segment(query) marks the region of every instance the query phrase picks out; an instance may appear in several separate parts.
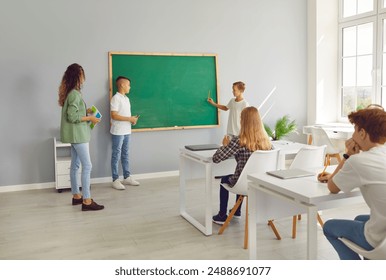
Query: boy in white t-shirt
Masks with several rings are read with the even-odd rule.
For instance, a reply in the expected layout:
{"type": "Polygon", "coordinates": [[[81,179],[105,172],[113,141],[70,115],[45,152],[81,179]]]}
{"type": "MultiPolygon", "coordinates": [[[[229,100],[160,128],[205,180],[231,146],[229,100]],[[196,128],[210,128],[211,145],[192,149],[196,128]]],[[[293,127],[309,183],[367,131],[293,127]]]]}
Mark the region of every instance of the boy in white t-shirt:
{"type": "Polygon", "coordinates": [[[249,107],[248,102],[244,99],[243,94],[245,90],[245,84],[240,81],[233,83],[232,90],[233,94],[235,98],[231,99],[226,106],[219,104],[215,103],[212,98],[209,97],[207,100],[210,104],[221,110],[225,111],[229,110],[229,114],[227,128],[227,136],[234,137],[239,136],[240,130],[240,119],[241,113],[244,108],[249,107]]]}
{"type": "Polygon", "coordinates": [[[130,175],[129,166],[129,147],[131,131],[131,125],[135,125],[138,120],[138,116],[131,116],[131,106],[129,98],[125,95],[129,93],[131,83],[130,79],[122,76],[120,76],[116,79],[116,83],[118,92],[112,97],[110,102],[111,120],[111,127],[110,132],[112,135],[112,155],[111,159],[112,179],[113,180],[112,187],[118,190],[123,190],[126,188],[123,184],[139,186],[139,182],[135,181],[130,175]],[[118,169],[120,159],[122,166],[124,180],[122,185],[119,179],[118,169]]]}
{"type": "Polygon", "coordinates": [[[358,187],[360,190],[364,199],[370,210],[370,214],[362,215],[357,216],[354,220],[347,220],[333,219],[326,222],[323,227],[324,234],[335,249],[341,259],[350,260],[360,259],[360,256],[349,248],[341,241],[337,238],[343,237],[352,241],[367,250],[371,250],[377,246],[386,236],[386,146],[384,145],[386,141],[386,112],[378,109],[364,109],[356,112],[352,112],[348,117],[351,123],[355,125],[355,130],[351,139],[346,141],[346,148],[347,152],[343,156],[344,158],[332,174],[319,174],[319,181],[327,182],[329,191],[334,194],[340,191],[349,192],[358,187]]]}

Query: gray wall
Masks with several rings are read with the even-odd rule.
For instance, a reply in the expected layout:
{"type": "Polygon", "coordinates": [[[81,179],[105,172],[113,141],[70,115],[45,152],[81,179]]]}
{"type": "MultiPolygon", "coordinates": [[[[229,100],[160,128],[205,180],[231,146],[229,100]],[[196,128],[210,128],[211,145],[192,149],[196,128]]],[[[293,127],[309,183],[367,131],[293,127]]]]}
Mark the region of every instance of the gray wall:
{"type": "MultiPolygon", "coordinates": [[[[306,0],[137,0],[0,0],[0,94],[1,98],[0,123],[0,186],[53,182],[54,174],[52,137],[59,136],[60,108],[57,104],[57,91],[62,75],[69,64],[76,62],[85,67],[86,81],[83,89],[84,99],[88,105],[96,104],[105,118],[95,130],[90,143],[93,166],[92,178],[110,177],[110,154],[108,79],[108,51],[199,53],[218,53],[220,100],[225,105],[232,96],[231,89],[233,81],[243,80],[247,86],[245,97],[251,104],[258,107],[272,89],[276,88],[272,96],[261,109],[263,115],[271,108],[264,121],[271,124],[285,113],[295,119],[300,127],[306,122],[306,0]]],[[[132,137],[131,156],[131,169],[133,174],[178,170],[178,149],[186,144],[196,144],[210,142],[220,143],[226,127],[227,113],[221,113],[221,128],[134,133],[132,137]]],[[[306,141],[303,135],[293,135],[292,140],[306,141]]]]}

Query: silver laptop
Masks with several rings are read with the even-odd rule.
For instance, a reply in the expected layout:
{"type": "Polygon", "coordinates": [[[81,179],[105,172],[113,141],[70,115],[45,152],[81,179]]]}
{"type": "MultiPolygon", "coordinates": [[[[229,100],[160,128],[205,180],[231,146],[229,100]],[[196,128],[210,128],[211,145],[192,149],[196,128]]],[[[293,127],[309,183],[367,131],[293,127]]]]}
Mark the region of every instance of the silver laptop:
{"type": "Polygon", "coordinates": [[[316,174],[314,173],[300,169],[287,169],[285,170],[278,170],[265,172],[268,174],[275,177],[282,179],[286,179],[297,178],[302,177],[313,176],[316,174]]]}
{"type": "Polygon", "coordinates": [[[185,146],[186,149],[194,151],[198,151],[211,150],[216,150],[221,147],[217,144],[204,144],[200,145],[189,145],[185,146]]]}

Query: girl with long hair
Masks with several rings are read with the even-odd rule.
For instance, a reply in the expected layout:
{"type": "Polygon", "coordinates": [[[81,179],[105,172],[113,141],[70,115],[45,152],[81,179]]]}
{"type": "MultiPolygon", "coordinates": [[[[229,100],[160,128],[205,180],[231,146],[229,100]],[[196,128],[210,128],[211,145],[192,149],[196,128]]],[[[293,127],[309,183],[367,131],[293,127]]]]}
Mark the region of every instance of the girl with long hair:
{"type": "MultiPolygon", "coordinates": [[[[235,185],[246,163],[253,152],[257,150],[272,150],[272,145],[264,129],[263,124],[258,111],[256,107],[246,107],[241,113],[241,117],[240,121],[241,127],[239,136],[233,137],[230,141],[228,136],[223,138],[223,146],[217,150],[213,156],[213,162],[218,163],[231,157],[234,156],[237,162],[236,168],[234,174],[223,176],[220,183],[225,183],[231,187],[235,185]]],[[[220,209],[217,215],[213,216],[213,223],[222,224],[227,220],[227,211],[229,192],[220,184],[220,209]]],[[[235,213],[235,217],[241,217],[241,204],[235,213]]],[[[240,197],[236,196],[236,201],[240,197]]]]}
{"type": "Polygon", "coordinates": [[[77,205],[82,204],[82,211],[102,210],[105,206],[99,205],[91,199],[90,186],[90,178],[92,166],[89,151],[89,143],[91,135],[91,129],[87,122],[89,121],[95,124],[101,120],[92,115],[86,114],[91,110],[86,108],[86,105],[83,99],[80,91],[85,80],[85,76],[83,68],[78,64],[74,63],[68,67],[63,76],[59,89],[59,104],[62,108],[61,119],[61,141],[64,143],[71,143],[71,165],[70,169],[71,191],[73,196],[72,201],[72,205],[77,205]],[[81,195],[77,174],[81,164],[82,166],[81,178],[82,190],[81,195]]]}

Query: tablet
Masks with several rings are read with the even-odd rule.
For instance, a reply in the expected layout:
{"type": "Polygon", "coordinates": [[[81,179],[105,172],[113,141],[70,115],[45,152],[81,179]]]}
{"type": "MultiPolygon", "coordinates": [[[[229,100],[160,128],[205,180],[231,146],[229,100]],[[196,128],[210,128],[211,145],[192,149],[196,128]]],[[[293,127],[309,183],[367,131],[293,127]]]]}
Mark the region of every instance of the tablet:
{"type": "Polygon", "coordinates": [[[278,170],[265,172],[268,174],[275,177],[282,179],[287,179],[303,177],[311,176],[315,176],[315,173],[314,173],[300,169],[288,169],[284,170],[278,170]]]}

